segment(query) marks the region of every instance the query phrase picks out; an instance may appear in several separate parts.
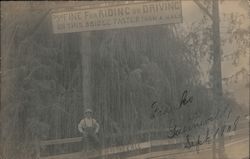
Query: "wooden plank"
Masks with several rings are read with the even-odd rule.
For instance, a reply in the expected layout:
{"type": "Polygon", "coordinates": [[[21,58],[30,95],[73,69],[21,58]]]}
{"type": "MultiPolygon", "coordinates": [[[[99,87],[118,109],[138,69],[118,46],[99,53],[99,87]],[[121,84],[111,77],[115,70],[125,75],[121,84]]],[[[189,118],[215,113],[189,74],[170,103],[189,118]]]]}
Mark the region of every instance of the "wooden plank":
{"type": "Polygon", "coordinates": [[[76,142],[80,142],[82,139],[82,137],[74,137],[76,138],[71,138],[59,139],[51,140],[41,141],[40,144],[41,146],[45,146],[59,144],[71,143],[76,142]]]}
{"type": "MultiPolygon", "coordinates": [[[[72,138],[67,138],[61,139],[47,140],[41,141],[40,144],[41,146],[45,146],[57,144],[63,144],[75,142],[80,142],[82,138],[83,137],[76,137],[72,138]]],[[[113,137],[111,138],[126,136],[131,135],[129,134],[112,134],[103,138],[108,138],[113,137]]],[[[144,134],[150,132],[148,131],[142,131],[140,132],[139,132],[133,135],[135,135],[144,134]]]]}
{"type": "Polygon", "coordinates": [[[151,143],[149,142],[143,142],[139,143],[131,144],[126,145],[113,147],[107,148],[102,150],[102,155],[108,155],[120,153],[133,151],[140,150],[147,148],[150,148],[151,147],[151,143]]]}
{"type": "MultiPolygon", "coordinates": [[[[54,145],[59,144],[64,144],[76,142],[80,142],[82,138],[83,137],[77,137],[73,138],[67,138],[61,139],[47,140],[41,141],[40,144],[42,146],[54,145]]],[[[150,129],[152,130],[147,130],[141,131],[137,133],[133,134],[133,136],[137,135],[141,135],[146,134],[157,132],[166,132],[170,130],[166,129],[158,130],[150,129]]],[[[103,138],[111,138],[109,137],[115,138],[124,136],[128,136],[132,134],[113,134],[105,137],[103,138]]]]}
{"type": "MultiPolygon", "coordinates": [[[[45,146],[59,144],[63,144],[76,142],[80,142],[82,138],[83,137],[77,137],[73,138],[69,138],[59,139],[51,140],[41,141],[40,144],[41,146],[45,146]]],[[[136,135],[140,135],[152,133],[157,132],[166,132],[170,130],[168,129],[164,129],[160,130],[150,129],[152,130],[147,130],[141,131],[137,133],[133,134],[136,135]]],[[[107,138],[111,137],[114,138],[116,137],[127,136],[131,134],[113,134],[108,136],[104,137],[107,138]]],[[[241,122],[237,125],[247,124],[248,122],[246,121],[242,121],[244,122],[241,122]]],[[[227,123],[225,124],[229,125],[233,125],[233,122],[227,123]]],[[[207,124],[210,125],[212,124],[207,124]]]]}

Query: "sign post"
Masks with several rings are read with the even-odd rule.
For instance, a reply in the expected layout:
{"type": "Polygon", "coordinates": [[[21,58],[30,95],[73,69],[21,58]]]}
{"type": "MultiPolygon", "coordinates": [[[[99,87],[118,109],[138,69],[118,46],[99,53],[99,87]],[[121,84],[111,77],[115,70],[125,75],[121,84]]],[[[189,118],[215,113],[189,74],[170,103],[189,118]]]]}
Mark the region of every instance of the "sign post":
{"type": "Polygon", "coordinates": [[[88,108],[92,109],[92,105],[91,88],[91,44],[90,37],[91,33],[89,32],[84,32],[80,34],[80,40],[81,38],[80,47],[81,60],[82,74],[82,85],[83,103],[84,109],[88,108]]]}

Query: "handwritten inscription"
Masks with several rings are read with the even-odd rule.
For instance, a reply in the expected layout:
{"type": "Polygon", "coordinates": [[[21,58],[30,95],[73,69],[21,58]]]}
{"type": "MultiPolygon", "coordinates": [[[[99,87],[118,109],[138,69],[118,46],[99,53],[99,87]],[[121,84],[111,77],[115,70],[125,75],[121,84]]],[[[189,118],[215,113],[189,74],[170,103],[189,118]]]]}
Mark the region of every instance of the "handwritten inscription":
{"type": "Polygon", "coordinates": [[[208,128],[204,139],[201,139],[201,137],[199,134],[196,141],[191,141],[190,139],[190,135],[186,135],[186,141],[185,148],[192,148],[190,147],[201,145],[207,142],[210,142],[210,138],[211,139],[209,135],[209,130],[208,128]]]}
{"type": "Polygon", "coordinates": [[[237,116],[233,124],[234,125],[228,125],[224,124],[223,126],[217,128],[215,132],[210,133],[210,129],[208,127],[207,129],[205,137],[202,139],[201,135],[198,135],[198,137],[192,136],[188,134],[187,136],[186,134],[186,139],[185,148],[190,148],[192,147],[201,145],[205,143],[210,143],[212,137],[214,138],[219,135],[222,136],[224,136],[225,133],[229,133],[233,131],[236,131],[237,127],[240,117],[241,116],[237,116]],[[191,140],[191,138],[194,138],[194,140],[191,140]]]}
{"type": "Polygon", "coordinates": [[[162,116],[163,115],[172,113],[180,109],[184,106],[187,106],[190,102],[191,104],[193,100],[193,96],[191,96],[189,95],[187,90],[185,90],[182,94],[182,96],[180,100],[180,102],[178,106],[175,106],[165,105],[165,107],[161,106],[157,101],[154,101],[151,106],[151,107],[153,110],[152,114],[151,115],[151,119],[155,118],[156,117],[162,116]]]}
{"type": "MultiPolygon", "coordinates": [[[[175,120],[171,120],[169,124],[169,129],[167,132],[167,137],[170,139],[182,136],[185,136],[184,147],[187,148],[193,148],[191,147],[202,145],[206,143],[210,143],[211,139],[215,138],[219,136],[224,136],[225,133],[235,132],[240,119],[239,115],[233,119],[233,123],[229,124],[228,125],[228,121],[232,121],[230,117],[232,112],[232,108],[227,105],[222,105],[217,107],[217,110],[213,113],[204,118],[200,112],[196,112],[190,117],[188,119],[189,125],[177,125],[175,120]],[[204,128],[205,128],[207,132],[201,133],[204,128]],[[221,124],[217,124],[221,122],[221,124]]],[[[166,115],[177,112],[181,109],[185,107],[190,108],[191,105],[194,99],[190,92],[188,90],[184,90],[180,99],[179,105],[175,106],[167,105],[161,105],[155,100],[151,105],[152,112],[150,118],[154,119],[161,116],[166,115]]]]}
{"type": "MultiPolygon", "coordinates": [[[[223,108],[225,109],[217,109],[216,113],[214,115],[212,114],[207,118],[203,120],[197,121],[195,119],[192,121],[191,122],[192,124],[179,127],[175,124],[173,120],[170,122],[169,129],[168,137],[171,138],[179,136],[181,134],[187,133],[188,132],[194,129],[202,128],[202,127],[206,126],[210,123],[220,119],[223,116],[227,113],[228,107],[223,108]]],[[[230,114],[232,112],[229,110],[228,114],[230,114]]]]}

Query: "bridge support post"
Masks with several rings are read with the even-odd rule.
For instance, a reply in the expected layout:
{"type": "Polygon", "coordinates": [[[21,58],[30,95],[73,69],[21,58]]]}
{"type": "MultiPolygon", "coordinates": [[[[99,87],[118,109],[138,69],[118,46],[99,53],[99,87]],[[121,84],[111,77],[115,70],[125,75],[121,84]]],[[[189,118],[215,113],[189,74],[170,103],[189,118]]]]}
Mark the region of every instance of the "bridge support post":
{"type": "Polygon", "coordinates": [[[36,159],[40,159],[40,142],[38,138],[36,138],[35,141],[35,149],[36,153],[35,151],[36,155],[36,159]]]}
{"type": "Polygon", "coordinates": [[[82,91],[83,97],[82,95],[83,101],[83,105],[84,109],[88,108],[92,109],[92,104],[91,87],[91,43],[90,38],[91,32],[82,32],[80,36],[80,41],[81,39],[80,46],[80,51],[82,58],[81,62],[82,68],[82,91]]]}
{"type": "MultiPolygon", "coordinates": [[[[219,10],[219,1],[217,0],[213,0],[212,3],[212,12],[213,20],[212,18],[213,24],[212,22],[213,38],[213,64],[212,68],[213,84],[213,90],[215,95],[219,97],[219,101],[223,96],[222,79],[221,61],[221,57],[220,30],[219,10]]],[[[220,136],[219,134],[218,139],[218,157],[219,159],[221,158],[226,159],[224,143],[224,135],[220,136]]],[[[218,126],[221,127],[224,125],[224,124],[221,118],[217,121],[218,126]]]]}

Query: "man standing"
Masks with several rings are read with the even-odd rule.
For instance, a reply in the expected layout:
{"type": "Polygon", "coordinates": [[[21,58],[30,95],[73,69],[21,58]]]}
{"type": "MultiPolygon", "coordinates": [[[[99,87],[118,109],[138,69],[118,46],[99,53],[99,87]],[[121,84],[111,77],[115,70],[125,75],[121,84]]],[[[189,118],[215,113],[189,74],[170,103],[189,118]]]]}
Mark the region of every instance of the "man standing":
{"type": "Polygon", "coordinates": [[[91,109],[86,109],[84,113],[84,117],[80,122],[78,125],[78,129],[83,135],[83,142],[84,150],[87,151],[90,149],[90,145],[92,149],[98,149],[100,145],[99,142],[97,135],[98,132],[100,127],[96,120],[92,117],[93,113],[91,109]]]}

